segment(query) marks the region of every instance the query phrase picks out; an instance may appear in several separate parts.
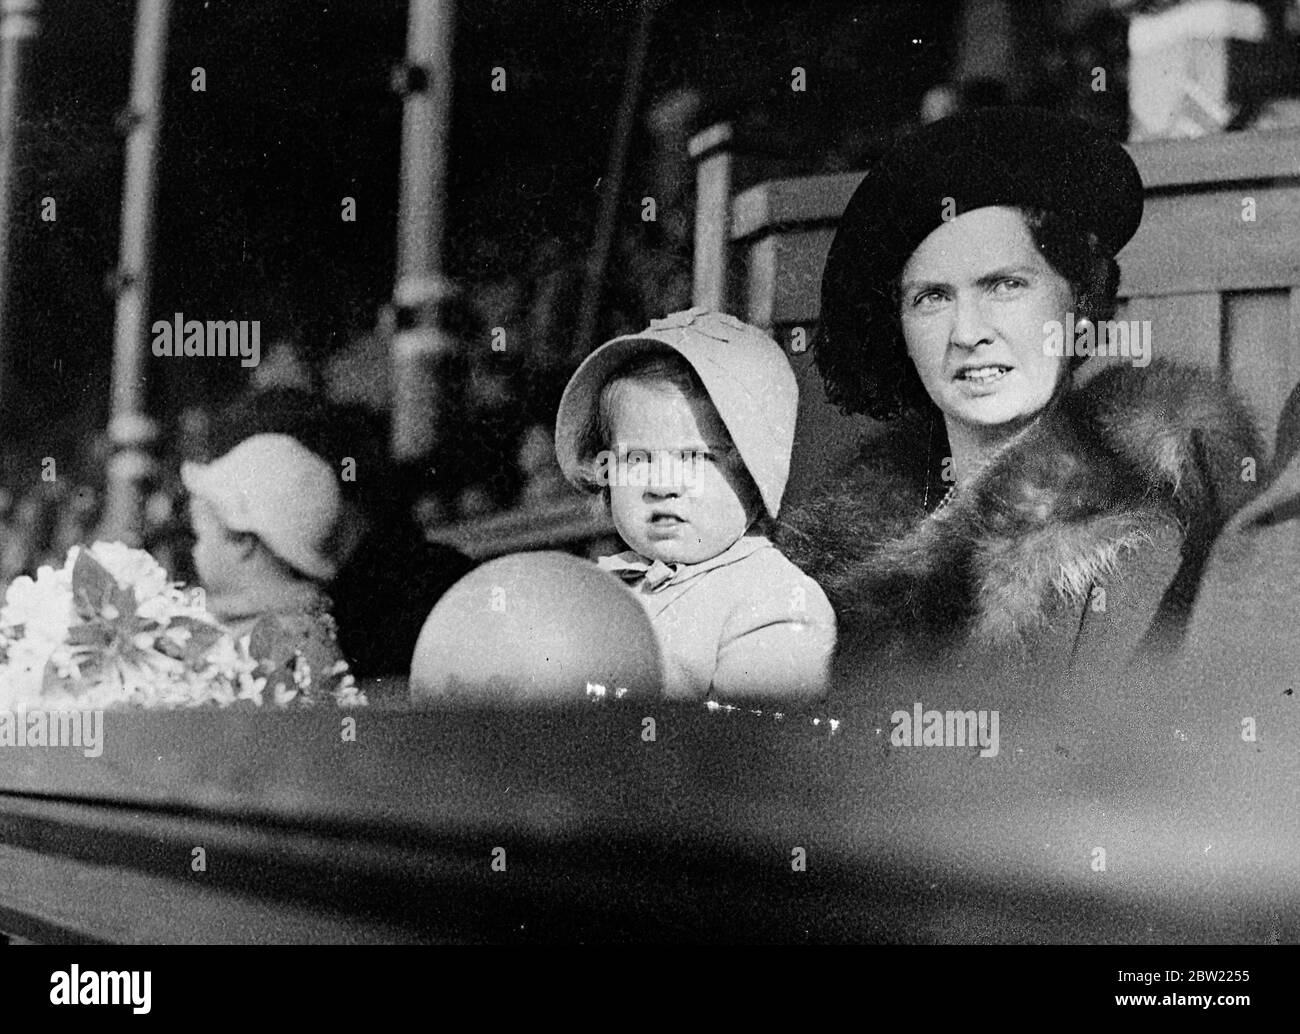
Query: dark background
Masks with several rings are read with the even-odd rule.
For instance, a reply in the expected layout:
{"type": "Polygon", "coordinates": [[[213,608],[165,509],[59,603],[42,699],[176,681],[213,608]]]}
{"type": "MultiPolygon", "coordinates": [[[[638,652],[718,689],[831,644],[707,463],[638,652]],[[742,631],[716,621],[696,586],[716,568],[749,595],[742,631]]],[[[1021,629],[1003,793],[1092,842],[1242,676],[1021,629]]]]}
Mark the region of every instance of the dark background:
{"type": "MultiPolygon", "coordinates": [[[[176,0],[173,13],[162,138],[156,267],[150,321],[181,311],[196,318],[261,319],[263,356],[277,335],[294,337],[309,355],[322,358],[375,325],[377,311],[392,293],[402,103],[389,86],[391,68],[405,52],[406,0],[176,0]],[[357,198],[357,222],[339,219],[343,196],[357,198]],[[206,69],[207,92],[191,91],[191,69],[206,69]]],[[[5,410],[5,445],[68,456],[106,423],[114,303],[105,281],[117,263],[124,144],[114,118],[128,101],[135,4],[126,0],[45,0],[26,73],[5,410]],[[56,197],[58,222],[39,221],[40,198],[56,197]]],[[[468,284],[534,274],[557,257],[579,264],[592,238],[636,7],[630,0],[550,3],[461,1],[456,12],[454,111],[448,185],[447,272],[468,284]],[[491,68],[507,68],[507,92],[490,91],[491,68]]],[[[954,3],[705,4],[685,1],[664,6],[651,43],[642,109],[677,86],[692,86],[701,96],[696,128],[730,115],[778,141],[792,164],[810,171],[848,161],[861,141],[914,113],[921,91],[942,77],[951,60],[954,3]],[[808,69],[808,94],[790,91],[790,69],[808,69]]],[[[150,409],[166,421],[187,406],[231,398],[249,377],[237,362],[176,363],[149,358],[150,409]]],[[[635,141],[620,218],[629,233],[641,233],[639,201],[647,182],[650,140],[642,124],[635,141]]],[[[612,323],[640,320],[640,312],[622,312],[612,323]]],[[[651,231],[646,246],[672,249],[651,231]]],[[[690,270],[679,246],[671,261],[690,270]]]]}

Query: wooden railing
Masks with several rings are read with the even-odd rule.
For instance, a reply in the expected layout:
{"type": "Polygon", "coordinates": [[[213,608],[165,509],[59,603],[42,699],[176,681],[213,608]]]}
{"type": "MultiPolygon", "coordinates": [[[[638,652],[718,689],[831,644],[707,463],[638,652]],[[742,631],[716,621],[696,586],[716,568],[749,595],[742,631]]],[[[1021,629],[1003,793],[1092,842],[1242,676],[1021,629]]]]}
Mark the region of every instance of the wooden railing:
{"type": "MultiPolygon", "coordinates": [[[[1199,139],[1137,144],[1129,147],[1147,188],[1146,212],[1137,235],[1121,254],[1121,319],[1152,321],[1154,354],[1217,368],[1229,376],[1253,407],[1261,430],[1270,443],[1287,393],[1300,378],[1300,131],[1223,134],[1199,139]]],[[[844,417],[827,403],[809,351],[798,347],[812,336],[818,318],[821,271],[837,222],[862,173],[769,181],[738,194],[725,217],[729,219],[729,266],[738,271],[729,282],[741,285],[726,301],[733,311],[773,332],[787,347],[801,386],[800,422],[788,498],[797,498],[838,466],[860,436],[871,431],[868,421],[844,417]]],[[[1095,373],[1108,359],[1086,363],[1084,370],[1095,373]]]]}
{"type": "Polygon", "coordinates": [[[434,541],[455,547],[476,560],[484,560],[509,553],[535,550],[556,549],[589,554],[594,543],[609,542],[609,552],[617,551],[617,534],[610,516],[596,496],[566,495],[531,503],[514,510],[445,526],[436,530],[432,537],[434,541]]]}
{"type": "MultiPolygon", "coordinates": [[[[1146,212],[1139,233],[1119,257],[1123,272],[1121,319],[1152,321],[1154,354],[1222,369],[1247,397],[1269,446],[1284,402],[1300,372],[1300,131],[1274,131],[1130,145],[1147,190],[1146,212]]],[[[787,500],[796,501],[842,463],[871,425],[866,419],[845,417],[827,402],[807,346],[817,325],[821,271],[837,222],[862,172],[771,180],[733,194],[736,144],[727,126],[719,124],[696,136],[690,148],[697,169],[695,304],[720,307],[769,330],[785,346],[801,387],[800,417],[787,500]]],[[[580,501],[535,506],[441,530],[438,537],[486,558],[522,548],[559,548],[582,552],[614,535],[607,518],[580,510],[580,501]]],[[[1109,359],[1085,364],[1085,375],[1095,374],[1109,359]]]]}

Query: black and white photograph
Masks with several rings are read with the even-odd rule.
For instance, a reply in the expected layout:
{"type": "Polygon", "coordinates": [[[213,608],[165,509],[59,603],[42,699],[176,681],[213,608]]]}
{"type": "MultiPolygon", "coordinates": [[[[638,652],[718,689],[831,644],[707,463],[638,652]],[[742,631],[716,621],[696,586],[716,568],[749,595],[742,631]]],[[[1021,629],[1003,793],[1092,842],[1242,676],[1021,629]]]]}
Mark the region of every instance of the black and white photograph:
{"type": "Polygon", "coordinates": [[[50,1020],[198,1016],[198,968],[247,970],[268,986],[399,966],[447,975],[462,945],[511,947],[530,968],[542,948],[742,947],[787,950],[838,945],[887,987],[915,972],[954,973],[954,1018],[985,988],[999,1017],[1209,1011],[1228,1024],[1279,1006],[1287,984],[1265,974],[1300,943],[1300,1],[1251,0],[0,0],[0,946],[0,985],[50,1020]]]}

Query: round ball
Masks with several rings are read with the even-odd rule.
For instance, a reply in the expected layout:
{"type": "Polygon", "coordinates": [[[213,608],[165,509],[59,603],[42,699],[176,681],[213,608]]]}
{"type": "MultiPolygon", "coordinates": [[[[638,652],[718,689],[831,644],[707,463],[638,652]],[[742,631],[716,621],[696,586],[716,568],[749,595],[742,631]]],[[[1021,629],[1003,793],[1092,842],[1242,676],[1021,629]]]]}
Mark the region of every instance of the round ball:
{"type": "Polygon", "coordinates": [[[417,703],[574,704],[588,701],[598,692],[587,687],[603,686],[605,699],[659,695],[663,669],[655,633],[643,608],[622,583],[590,562],[558,551],[513,554],[484,564],[456,583],[439,601],[424,624],[415,649],[410,676],[411,698],[417,703]]]}

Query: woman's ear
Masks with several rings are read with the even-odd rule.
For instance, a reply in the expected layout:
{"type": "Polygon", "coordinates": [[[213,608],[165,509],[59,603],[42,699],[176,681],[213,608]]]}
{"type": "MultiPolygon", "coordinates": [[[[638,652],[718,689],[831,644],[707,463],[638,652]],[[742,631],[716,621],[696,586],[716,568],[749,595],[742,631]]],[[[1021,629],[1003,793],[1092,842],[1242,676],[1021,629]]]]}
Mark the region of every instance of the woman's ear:
{"type": "Polygon", "coordinates": [[[1075,327],[1071,329],[1071,333],[1077,334],[1081,328],[1081,324],[1095,321],[1095,314],[1096,308],[1095,301],[1091,293],[1086,286],[1076,292],[1073,302],[1073,312],[1076,320],[1075,327]]]}
{"type": "Polygon", "coordinates": [[[1112,257],[1102,256],[1096,260],[1083,281],[1075,289],[1074,310],[1076,317],[1095,323],[1113,318],[1120,273],[1119,265],[1112,257]]]}

